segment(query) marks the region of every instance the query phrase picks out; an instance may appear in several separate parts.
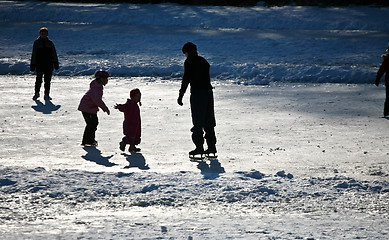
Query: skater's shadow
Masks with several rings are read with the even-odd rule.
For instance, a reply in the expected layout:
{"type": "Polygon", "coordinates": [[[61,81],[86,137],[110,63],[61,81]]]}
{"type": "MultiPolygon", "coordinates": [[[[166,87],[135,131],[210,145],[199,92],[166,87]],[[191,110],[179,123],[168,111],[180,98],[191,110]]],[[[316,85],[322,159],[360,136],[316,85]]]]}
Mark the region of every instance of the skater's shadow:
{"type": "Polygon", "coordinates": [[[124,167],[127,169],[136,167],[142,170],[149,170],[150,168],[146,163],[146,161],[144,157],[141,153],[133,153],[129,154],[123,153],[122,155],[126,157],[126,160],[129,162],[129,166],[124,167]]]}
{"type": "Polygon", "coordinates": [[[198,161],[198,163],[197,168],[201,170],[201,172],[204,176],[205,179],[215,179],[219,177],[220,175],[220,173],[225,173],[225,171],[224,167],[222,167],[220,162],[216,159],[211,159],[209,164],[205,161],[198,161]]]}
{"type": "Polygon", "coordinates": [[[95,147],[83,147],[83,149],[87,152],[82,158],[88,161],[94,162],[99,165],[102,165],[107,167],[111,167],[117,164],[113,163],[109,162],[109,161],[113,156],[113,155],[105,157],[103,156],[102,155],[101,151],[95,147]]]}
{"type": "Polygon", "coordinates": [[[32,107],[35,111],[40,112],[44,114],[51,114],[53,112],[58,110],[61,106],[62,105],[55,105],[49,100],[45,100],[43,104],[40,100],[34,100],[36,104],[36,106],[32,106],[32,107]]]}

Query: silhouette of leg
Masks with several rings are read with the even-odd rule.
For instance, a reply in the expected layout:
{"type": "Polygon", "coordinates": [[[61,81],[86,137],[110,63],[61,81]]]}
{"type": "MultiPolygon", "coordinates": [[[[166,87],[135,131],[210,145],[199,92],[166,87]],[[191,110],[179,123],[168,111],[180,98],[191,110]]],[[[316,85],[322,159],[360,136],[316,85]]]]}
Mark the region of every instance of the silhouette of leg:
{"type": "Polygon", "coordinates": [[[91,144],[92,144],[96,141],[95,138],[95,133],[97,129],[98,123],[98,119],[97,114],[93,114],[82,112],[86,125],[83,136],[82,145],[91,144]]]}

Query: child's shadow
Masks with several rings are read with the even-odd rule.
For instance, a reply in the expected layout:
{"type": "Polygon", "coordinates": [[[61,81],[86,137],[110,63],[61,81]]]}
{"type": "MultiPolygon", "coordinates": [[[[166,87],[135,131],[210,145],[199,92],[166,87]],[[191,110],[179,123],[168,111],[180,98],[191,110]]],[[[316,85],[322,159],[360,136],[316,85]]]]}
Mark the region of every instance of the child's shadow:
{"type": "Polygon", "coordinates": [[[205,161],[198,161],[198,163],[197,168],[201,170],[201,172],[204,176],[204,178],[209,179],[215,179],[219,177],[220,173],[225,173],[225,171],[224,167],[222,167],[220,162],[216,159],[212,159],[209,164],[205,161]]]}
{"type": "Polygon", "coordinates": [[[106,157],[102,156],[101,151],[95,147],[83,147],[83,149],[87,152],[86,155],[82,156],[82,158],[88,161],[95,162],[96,164],[101,165],[108,167],[112,167],[113,166],[117,164],[109,162],[109,158],[110,160],[113,156],[114,155],[108,156],[106,157]]]}
{"type": "Polygon", "coordinates": [[[121,154],[124,156],[125,156],[127,161],[129,162],[129,166],[124,167],[127,168],[125,169],[130,168],[136,167],[142,170],[149,170],[150,168],[146,163],[146,161],[144,157],[141,153],[131,153],[130,155],[125,153],[121,154]]]}
{"type": "Polygon", "coordinates": [[[42,112],[44,114],[51,114],[53,112],[58,110],[61,106],[62,105],[55,105],[49,100],[45,100],[45,102],[43,103],[39,100],[34,100],[37,105],[36,106],[32,106],[33,109],[38,112],[42,112]]]}

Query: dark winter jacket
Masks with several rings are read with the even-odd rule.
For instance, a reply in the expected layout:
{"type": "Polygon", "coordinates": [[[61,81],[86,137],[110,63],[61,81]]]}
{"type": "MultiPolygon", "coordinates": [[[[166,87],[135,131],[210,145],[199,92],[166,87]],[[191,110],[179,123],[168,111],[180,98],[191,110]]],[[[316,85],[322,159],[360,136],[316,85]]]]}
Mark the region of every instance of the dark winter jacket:
{"type": "Polygon", "coordinates": [[[126,103],[121,105],[118,105],[117,109],[122,112],[124,113],[123,130],[123,134],[129,137],[134,140],[135,144],[140,142],[141,134],[141,123],[140,110],[138,104],[130,100],[132,99],[128,99],[126,103]]]}
{"type": "Polygon", "coordinates": [[[388,88],[389,86],[389,53],[387,54],[382,55],[383,59],[383,61],[377,73],[376,80],[376,81],[380,82],[379,81],[386,71],[385,78],[385,84],[388,88]]]}
{"type": "Polygon", "coordinates": [[[180,96],[183,96],[189,84],[190,84],[191,88],[191,92],[195,92],[197,90],[201,90],[208,89],[212,90],[212,86],[210,82],[210,77],[209,72],[210,66],[208,62],[202,57],[194,54],[187,57],[184,64],[184,73],[182,82],[180,90],[180,96]]]}
{"type": "Polygon", "coordinates": [[[103,85],[96,80],[93,80],[90,84],[90,88],[85,94],[82,98],[79,105],[78,110],[84,112],[93,114],[97,114],[98,110],[98,108],[101,108],[104,112],[108,112],[108,109],[102,99],[103,93],[103,85]]]}
{"type": "Polygon", "coordinates": [[[58,70],[59,66],[56,50],[53,42],[47,38],[40,38],[40,37],[34,41],[33,49],[31,58],[30,67],[31,71],[44,72],[49,72],[53,71],[54,68],[58,70]]]}

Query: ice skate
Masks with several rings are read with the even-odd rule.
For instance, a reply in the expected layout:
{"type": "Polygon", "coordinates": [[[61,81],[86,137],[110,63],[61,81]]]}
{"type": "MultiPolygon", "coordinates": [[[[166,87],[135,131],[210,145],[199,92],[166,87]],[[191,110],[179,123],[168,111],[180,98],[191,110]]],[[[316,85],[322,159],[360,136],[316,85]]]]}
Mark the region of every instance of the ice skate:
{"type": "Polygon", "coordinates": [[[45,95],[44,98],[46,100],[52,100],[52,99],[49,95],[45,95]]]}
{"type": "Polygon", "coordinates": [[[39,93],[35,93],[32,99],[35,100],[37,100],[40,96],[40,94],[39,93]]]}
{"type": "Polygon", "coordinates": [[[213,147],[209,147],[206,151],[205,149],[204,153],[207,158],[217,158],[217,154],[216,156],[217,151],[215,146],[211,146],[213,147]]]}
{"type": "Polygon", "coordinates": [[[192,159],[199,160],[204,159],[204,152],[203,148],[197,148],[194,150],[189,152],[189,158],[192,159]]]}

